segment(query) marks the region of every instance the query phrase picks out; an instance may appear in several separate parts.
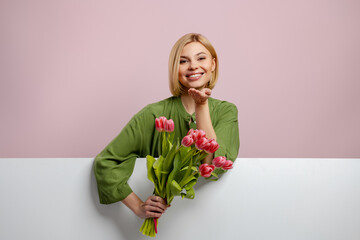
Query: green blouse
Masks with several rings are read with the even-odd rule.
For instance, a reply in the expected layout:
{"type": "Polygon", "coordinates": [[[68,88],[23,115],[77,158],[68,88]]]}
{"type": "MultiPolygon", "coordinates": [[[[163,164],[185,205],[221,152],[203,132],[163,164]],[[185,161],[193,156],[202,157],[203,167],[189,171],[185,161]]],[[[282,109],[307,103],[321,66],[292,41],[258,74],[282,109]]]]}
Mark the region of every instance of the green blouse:
{"type": "MultiPolygon", "coordinates": [[[[191,115],[184,108],[180,97],[171,97],[164,100],[148,105],[135,115],[132,118],[115,139],[113,139],[103,151],[96,156],[94,163],[94,170],[97,182],[99,196],[101,204],[108,204],[120,201],[127,197],[133,191],[127,183],[133,171],[136,158],[145,158],[148,154],[158,158],[158,147],[160,136],[155,127],[155,119],[163,115],[168,119],[173,119],[175,127],[175,139],[181,139],[186,135],[190,128],[196,129],[196,122],[195,113],[191,115]]],[[[237,109],[235,105],[226,101],[221,101],[210,97],[208,100],[212,124],[216,134],[216,140],[220,146],[218,150],[214,153],[214,157],[219,156],[223,156],[233,161],[237,158],[240,143],[239,138],[238,118],[237,109]]]]}

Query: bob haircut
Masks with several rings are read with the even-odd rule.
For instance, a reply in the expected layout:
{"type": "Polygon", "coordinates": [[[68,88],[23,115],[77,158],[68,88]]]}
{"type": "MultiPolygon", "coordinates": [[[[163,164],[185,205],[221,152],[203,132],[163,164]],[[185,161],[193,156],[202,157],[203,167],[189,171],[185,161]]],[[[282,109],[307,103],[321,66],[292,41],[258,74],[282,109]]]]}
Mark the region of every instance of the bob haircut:
{"type": "Polygon", "coordinates": [[[174,96],[178,96],[182,95],[186,93],[186,88],[180,83],[179,78],[179,69],[180,59],[181,53],[185,45],[186,45],[192,42],[198,42],[202,44],[211,54],[214,59],[215,57],[215,69],[212,73],[211,78],[207,86],[208,88],[213,89],[218,79],[218,60],[216,52],[214,48],[210,42],[207,38],[200,34],[194,33],[190,33],[181,37],[174,45],[170,53],[169,62],[169,87],[171,92],[174,96]]]}

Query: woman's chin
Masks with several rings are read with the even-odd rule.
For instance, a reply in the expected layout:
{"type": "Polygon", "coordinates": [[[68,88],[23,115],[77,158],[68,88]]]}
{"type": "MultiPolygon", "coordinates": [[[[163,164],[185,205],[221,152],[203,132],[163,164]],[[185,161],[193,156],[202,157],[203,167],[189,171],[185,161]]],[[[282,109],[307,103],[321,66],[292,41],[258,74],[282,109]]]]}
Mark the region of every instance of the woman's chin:
{"type": "Polygon", "coordinates": [[[186,90],[190,90],[188,89],[193,88],[199,90],[204,89],[202,88],[206,87],[207,84],[201,83],[200,82],[198,83],[193,82],[189,84],[183,85],[186,89],[186,90]]]}

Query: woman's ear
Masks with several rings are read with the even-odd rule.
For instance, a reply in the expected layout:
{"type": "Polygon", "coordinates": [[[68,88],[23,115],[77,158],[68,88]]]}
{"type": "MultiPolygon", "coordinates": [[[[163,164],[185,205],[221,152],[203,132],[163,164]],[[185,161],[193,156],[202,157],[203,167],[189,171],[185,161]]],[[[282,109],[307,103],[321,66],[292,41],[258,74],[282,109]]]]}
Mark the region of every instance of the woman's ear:
{"type": "Polygon", "coordinates": [[[213,72],[215,70],[216,66],[216,61],[214,57],[212,60],[212,67],[211,71],[213,72]]]}

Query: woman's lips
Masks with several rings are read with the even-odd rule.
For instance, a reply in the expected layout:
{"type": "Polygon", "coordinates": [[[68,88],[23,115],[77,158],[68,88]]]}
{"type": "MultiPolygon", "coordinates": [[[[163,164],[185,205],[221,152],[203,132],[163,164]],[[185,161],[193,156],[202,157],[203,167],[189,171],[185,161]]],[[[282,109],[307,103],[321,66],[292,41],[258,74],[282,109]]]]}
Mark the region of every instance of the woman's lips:
{"type": "Polygon", "coordinates": [[[187,79],[191,81],[195,81],[200,79],[204,73],[199,73],[195,74],[187,75],[187,79]]]}

